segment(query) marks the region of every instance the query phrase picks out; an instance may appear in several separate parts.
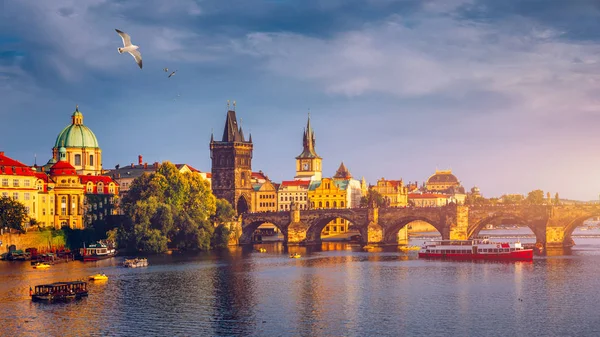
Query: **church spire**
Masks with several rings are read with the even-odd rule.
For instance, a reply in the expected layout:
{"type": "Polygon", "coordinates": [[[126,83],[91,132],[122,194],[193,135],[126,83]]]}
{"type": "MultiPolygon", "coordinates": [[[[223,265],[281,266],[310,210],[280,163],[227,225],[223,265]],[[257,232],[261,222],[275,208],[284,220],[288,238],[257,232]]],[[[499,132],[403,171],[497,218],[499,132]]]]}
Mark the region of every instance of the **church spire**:
{"type": "Polygon", "coordinates": [[[315,148],[315,135],[310,122],[310,110],[308,116],[307,125],[304,130],[303,141],[303,152],[299,156],[299,158],[320,158],[316,153],[315,148]]]}

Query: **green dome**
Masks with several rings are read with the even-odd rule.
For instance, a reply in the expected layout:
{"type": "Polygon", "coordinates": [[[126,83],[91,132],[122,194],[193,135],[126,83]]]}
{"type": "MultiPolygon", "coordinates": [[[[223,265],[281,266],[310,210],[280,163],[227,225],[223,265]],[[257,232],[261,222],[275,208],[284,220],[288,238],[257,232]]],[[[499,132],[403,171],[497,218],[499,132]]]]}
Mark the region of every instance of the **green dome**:
{"type": "Polygon", "coordinates": [[[56,140],[55,145],[56,148],[64,147],[89,148],[99,148],[97,139],[94,133],[87,127],[83,123],[83,116],[77,107],[72,116],[72,124],[64,128],[59,134],[56,140]]]}

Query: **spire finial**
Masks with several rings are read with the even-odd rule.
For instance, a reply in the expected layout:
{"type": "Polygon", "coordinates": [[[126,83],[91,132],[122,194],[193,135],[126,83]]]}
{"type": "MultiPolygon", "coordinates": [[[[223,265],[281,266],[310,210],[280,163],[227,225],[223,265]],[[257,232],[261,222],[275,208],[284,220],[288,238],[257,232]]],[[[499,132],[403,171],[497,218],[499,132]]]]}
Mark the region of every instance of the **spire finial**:
{"type": "Polygon", "coordinates": [[[76,106],[76,111],[80,111],[78,109],[78,103],[76,106]]]}
{"type": "Polygon", "coordinates": [[[227,108],[229,111],[230,105],[230,100],[227,100],[227,108]]]}
{"type": "Polygon", "coordinates": [[[310,108],[308,108],[308,117],[310,120],[310,112],[311,114],[310,108]]]}
{"type": "Polygon", "coordinates": [[[233,104],[233,111],[235,111],[236,107],[236,102],[234,99],[233,104]]]}

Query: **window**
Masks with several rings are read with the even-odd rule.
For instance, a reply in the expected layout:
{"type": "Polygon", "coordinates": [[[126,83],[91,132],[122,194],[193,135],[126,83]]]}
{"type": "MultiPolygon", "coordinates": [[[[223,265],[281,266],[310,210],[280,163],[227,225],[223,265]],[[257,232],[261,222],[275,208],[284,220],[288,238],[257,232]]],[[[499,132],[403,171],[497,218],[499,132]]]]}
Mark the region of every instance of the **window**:
{"type": "Polygon", "coordinates": [[[41,190],[43,190],[43,186],[42,183],[39,183],[37,186],[37,190],[43,191],[41,190]]]}
{"type": "Polygon", "coordinates": [[[29,214],[30,210],[29,206],[25,206],[25,210],[27,214],[28,212],[29,214]]]}
{"type": "Polygon", "coordinates": [[[81,155],[79,154],[75,154],[74,159],[74,164],[77,165],[81,165],[81,155]]]}
{"type": "Polygon", "coordinates": [[[89,158],[89,165],[92,166],[94,165],[94,159],[93,155],[90,155],[89,158]]]}
{"type": "Polygon", "coordinates": [[[4,187],[8,187],[9,185],[9,180],[7,179],[2,179],[2,186],[4,187]]]}
{"type": "Polygon", "coordinates": [[[42,202],[45,203],[46,201],[46,197],[44,196],[42,196],[42,202]]]}
{"type": "Polygon", "coordinates": [[[50,208],[50,215],[54,215],[54,208],[50,208]]]}
{"type": "Polygon", "coordinates": [[[44,207],[42,210],[42,215],[45,216],[46,214],[46,210],[44,207]]]}
{"type": "Polygon", "coordinates": [[[337,208],[337,202],[335,201],[333,201],[333,208],[337,208]]]}
{"type": "Polygon", "coordinates": [[[61,199],[61,215],[66,215],[66,209],[67,205],[66,196],[63,196],[61,199]]]}
{"type": "Polygon", "coordinates": [[[18,200],[18,193],[16,192],[13,193],[13,198],[14,200],[18,200]]]}
{"type": "Polygon", "coordinates": [[[24,200],[30,200],[30,193],[26,192],[25,194],[24,192],[24,200]]]}
{"type": "Polygon", "coordinates": [[[2,192],[2,197],[8,197],[8,192],[2,192]]]}
{"type": "Polygon", "coordinates": [[[97,193],[100,194],[104,193],[103,192],[103,185],[102,183],[98,183],[97,189],[97,193]]]}
{"type": "Polygon", "coordinates": [[[326,201],[326,208],[329,208],[330,206],[329,201],[326,201]]]}
{"type": "Polygon", "coordinates": [[[344,205],[344,201],[341,201],[340,203],[340,207],[342,207],[343,209],[344,205]]]}
{"type": "Polygon", "coordinates": [[[90,193],[94,192],[93,191],[93,186],[92,184],[88,184],[87,188],[87,192],[90,193]]]}
{"type": "Polygon", "coordinates": [[[26,187],[30,187],[30,180],[25,180],[24,183],[25,188],[26,187]]]}
{"type": "Polygon", "coordinates": [[[13,179],[13,187],[19,187],[19,180],[17,179],[13,179]]]}

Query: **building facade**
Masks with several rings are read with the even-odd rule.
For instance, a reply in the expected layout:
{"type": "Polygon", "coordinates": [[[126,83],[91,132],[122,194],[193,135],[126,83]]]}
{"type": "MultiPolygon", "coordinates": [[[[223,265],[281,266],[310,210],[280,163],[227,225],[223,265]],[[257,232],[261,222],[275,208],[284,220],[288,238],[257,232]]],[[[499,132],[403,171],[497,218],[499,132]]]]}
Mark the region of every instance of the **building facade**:
{"type": "Polygon", "coordinates": [[[408,188],[404,184],[402,179],[398,180],[387,180],[383,177],[377,181],[376,185],[371,187],[372,190],[378,193],[385,199],[387,204],[391,207],[404,207],[408,205],[408,188]]]}
{"type": "Polygon", "coordinates": [[[282,181],[279,187],[278,192],[278,211],[289,211],[292,209],[292,205],[298,205],[300,210],[304,210],[308,209],[308,189],[311,182],[308,180],[295,180],[291,181],[282,181]]]}
{"type": "Polygon", "coordinates": [[[276,185],[269,180],[265,180],[264,182],[253,183],[253,206],[252,208],[254,212],[260,212],[277,211],[277,189],[276,185]]]}
{"type": "Polygon", "coordinates": [[[253,151],[252,136],[246,142],[243,132],[242,127],[238,125],[235,111],[229,110],[227,114],[223,136],[221,141],[215,141],[212,134],[210,144],[212,166],[211,170],[212,178],[212,190],[214,195],[218,198],[222,198],[228,201],[239,214],[253,211],[252,206],[252,195],[254,190],[251,182],[252,174],[251,164],[253,151]]]}

